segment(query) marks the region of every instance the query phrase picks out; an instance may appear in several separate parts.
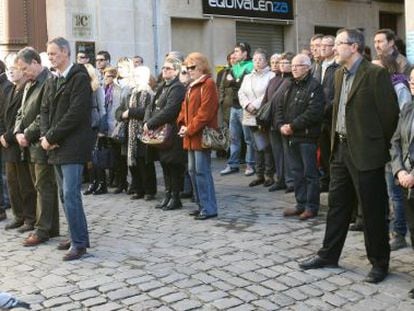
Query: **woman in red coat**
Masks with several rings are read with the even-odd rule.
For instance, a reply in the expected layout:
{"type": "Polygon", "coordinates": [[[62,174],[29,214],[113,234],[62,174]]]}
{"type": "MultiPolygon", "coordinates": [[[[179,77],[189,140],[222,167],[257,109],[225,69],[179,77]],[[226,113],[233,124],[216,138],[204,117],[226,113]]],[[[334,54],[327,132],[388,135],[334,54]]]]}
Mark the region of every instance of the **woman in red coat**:
{"type": "Polygon", "coordinates": [[[188,150],[188,168],[192,181],[196,199],[199,206],[199,210],[189,213],[199,220],[203,220],[217,216],[217,205],[213,180],[211,172],[211,150],[202,148],[202,132],[205,127],[217,128],[218,96],[216,86],[211,76],[211,70],[207,58],[201,53],[195,52],[188,55],[185,61],[187,67],[187,71],[193,81],[188,88],[177,122],[180,128],[179,135],[183,137],[183,143],[184,149],[188,150]]]}

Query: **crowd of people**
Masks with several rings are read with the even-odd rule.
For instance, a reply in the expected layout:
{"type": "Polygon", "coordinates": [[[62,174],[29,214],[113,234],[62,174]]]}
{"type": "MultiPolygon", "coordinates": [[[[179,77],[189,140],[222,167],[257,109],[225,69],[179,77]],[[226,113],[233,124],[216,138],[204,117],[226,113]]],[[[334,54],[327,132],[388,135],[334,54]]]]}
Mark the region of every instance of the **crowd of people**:
{"type": "MultiPolygon", "coordinates": [[[[177,51],[169,52],[165,57],[160,75],[155,78],[140,56],[120,58],[112,67],[110,53],[100,50],[96,55],[96,67],[90,64],[90,56],[83,52],[76,54],[76,64],[70,62],[71,51],[68,41],[63,38],[56,38],[47,43],[48,66],[34,48],[28,47],[6,57],[0,68],[0,140],[5,168],[3,201],[6,196],[15,218],[5,228],[30,233],[23,242],[24,247],[37,245],[59,235],[58,195],[63,206],[69,227],[69,238],[59,244],[57,248],[68,250],[63,260],[81,259],[89,245],[87,223],[82,204],[82,181],[89,181],[83,195],[105,195],[113,187],[113,194],[127,193],[134,200],[154,201],[158,188],[154,161],[160,161],[164,182],[164,196],[154,207],[165,211],[181,209],[183,198],[191,198],[198,208],[189,214],[199,221],[217,217],[218,208],[211,168],[211,149],[203,147],[203,129],[228,127],[230,135],[229,150],[217,151],[218,156],[227,158],[227,165],[219,172],[223,176],[239,173],[243,164],[245,176],[254,176],[247,186],[252,187],[262,185],[270,191],[293,192],[297,203],[283,210],[283,215],[304,221],[317,217],[320,206],[320,193],[329,191],[327,225],[323,245],[316,255],[300,264],[301,268],[306,269],[337,265],[348,230],[364,231],[368,258],[373,266],[365,281],[376,283],[382,281],[388,273],[390,251],[407,246],[406,238],[407,230],[414,237],[414,206],[411,143],[414,72],[396,45],[397,39],[393,31],[386,29],[377,30],[374,40],[376,55],[371,63],[363,34],[356,29],[341,29],[336,36],[317,34],[310,39],[310,47],[297,54],[291,52],[269,55],[261,47],[253,51],[247,42],[238,42],[227,57],[227,66],[213,79],[212,69],[206,56],[198,52],[185,55],[177,51]],[[143,138],[163,132],[164,141],[152,145],[143,138]],[[389,197],[392,203],[393,222],[389,244],[389,197]]],[[[7,217],[3,208],[0,212],[1,221],[7,217]]]]}

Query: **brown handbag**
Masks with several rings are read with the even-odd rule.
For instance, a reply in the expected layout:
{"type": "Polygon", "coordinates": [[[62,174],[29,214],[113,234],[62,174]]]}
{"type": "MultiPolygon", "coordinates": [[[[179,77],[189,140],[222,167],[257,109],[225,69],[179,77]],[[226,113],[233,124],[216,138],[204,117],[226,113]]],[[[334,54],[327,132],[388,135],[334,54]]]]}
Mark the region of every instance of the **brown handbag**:
{"type": "Polygon", "coordinates": [[[172,126],[168,123],[161,126],[154,130],[151,130],[141,133],[138,138],[144,143],[159,149],[166,149],[172,146],[173,141],[172,132],[172,126]]]}

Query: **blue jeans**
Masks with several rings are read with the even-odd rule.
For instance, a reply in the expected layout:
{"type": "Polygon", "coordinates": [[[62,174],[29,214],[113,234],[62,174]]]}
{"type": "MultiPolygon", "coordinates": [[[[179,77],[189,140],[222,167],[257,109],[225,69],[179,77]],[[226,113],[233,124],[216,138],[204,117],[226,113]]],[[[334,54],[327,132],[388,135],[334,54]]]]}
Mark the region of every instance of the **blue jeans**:
{"type": "Polygon", "coordinates": [[[63,164],[61,165],[55,165],[56,178],[59,190],[60,197],[68,224],[71,243],[71,247],[82,248],[90,247],[86,217],[83,208],[81,192],[82,176],[84,165],[82,164],[63,164]]]}
{"type": "Polygon", "coordinates": [[[301,211],[308,210],[317,213],[319,209],[320,201],[319,178],[316,155],[317,146],[316,143],[289,143],[289,149],[290,165],[294,179],[294,188],[297,205],[297,209],[301,211]]]}
{"type": "Polygon", "coordinates": [[[390,163],[387,163],[385,167],[385,176],[387,188],[388,195],[392,202],[394,211],[394,220],[392,224],[392,231],[402,236],[405,236],[407,232],[407,228],[405,214],[403,199],[403,191],[400,186],[395,184],[394,176],[393,176],[390,163]]]}
{"type": "Polygon", "coordinates": [[[246,144],[246,156],[245,160],[247,165],[254,167],[255,163],[255,157],[254,159],[255,152],[253,146],[253,139],[251,131],[249,127],[242,125],[243,109],[237,109],[232,107],[230,111],[230,123],[229,127],[230,135],[230,156],[228,161],[228,165],[233,168],[238,168],[240,164],[240,159],[241,143],[244,135],[244,140],[246,144]]]}
{"type": "Polygon", "coordinates": [[[213,179],[211,171],[211,151],[207,150],[206,151],[190,150],[188,152],[188,169],[193,185],[194,194],[196,199],[199,205],[201,213],[207,215],[212,215],[217,214],[217,205],[213,179]]]}

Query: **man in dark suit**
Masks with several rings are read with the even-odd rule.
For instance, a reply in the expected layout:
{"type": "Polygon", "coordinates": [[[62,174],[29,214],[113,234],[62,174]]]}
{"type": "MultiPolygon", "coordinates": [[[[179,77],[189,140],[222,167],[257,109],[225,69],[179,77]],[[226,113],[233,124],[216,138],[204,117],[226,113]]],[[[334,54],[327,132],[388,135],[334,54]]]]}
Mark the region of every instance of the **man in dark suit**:
{"type": "Polygon", "coordinates": [[[57,249],[70,249],[64,256],[62,260],[67,261],[81,258],[86,252],[86,248],[89,247],[89,238],[86,218],[83,208],[81,192],[83,165],[90,160],[92,148],[93,135],[91,127],[91,96],[92,92],[88,73],[83,65],[74,64],[70,63],[70,46],[67,40],[60,37],[49,41],[47,45],[47,52],[52,65],[56,70],[59,77],[49,80],[46,85],[45,98],[42,102],[40,117],[40,139],[42,148],[48,152],[48,162],[54,166],[60,197],[65,213],[69,228],[70,240],[60,244],[57,249]]]}
{"type": "Polygon", "coordinates": [[[364,35],[357,29],[343,29],[338,32],[335,42],[335,49],[338,56],[338,61],[343,67],[337,70],[335,76],[335,96],[333,104],[331,175],[328,203],[329,207],[326,230],[322,248],[318,251],[317,255],[303,262],[299,266],[303,269],[319,268],[337,265],[346,237],[351,217],[354,197],[357,197],[361,205],[365,222],[364,233],[367,255],[372,267],[364,281],[376,284],[383,280],[388,272],[390,251],[387,220],[388,200],[384,175],[384,167],[389,158],[389,152],[390,140],[397,124],[399,110],[394,91],[388,74],[383,68],[375,66],[363,59],[362,54],[364,47],[364,35]]]}

